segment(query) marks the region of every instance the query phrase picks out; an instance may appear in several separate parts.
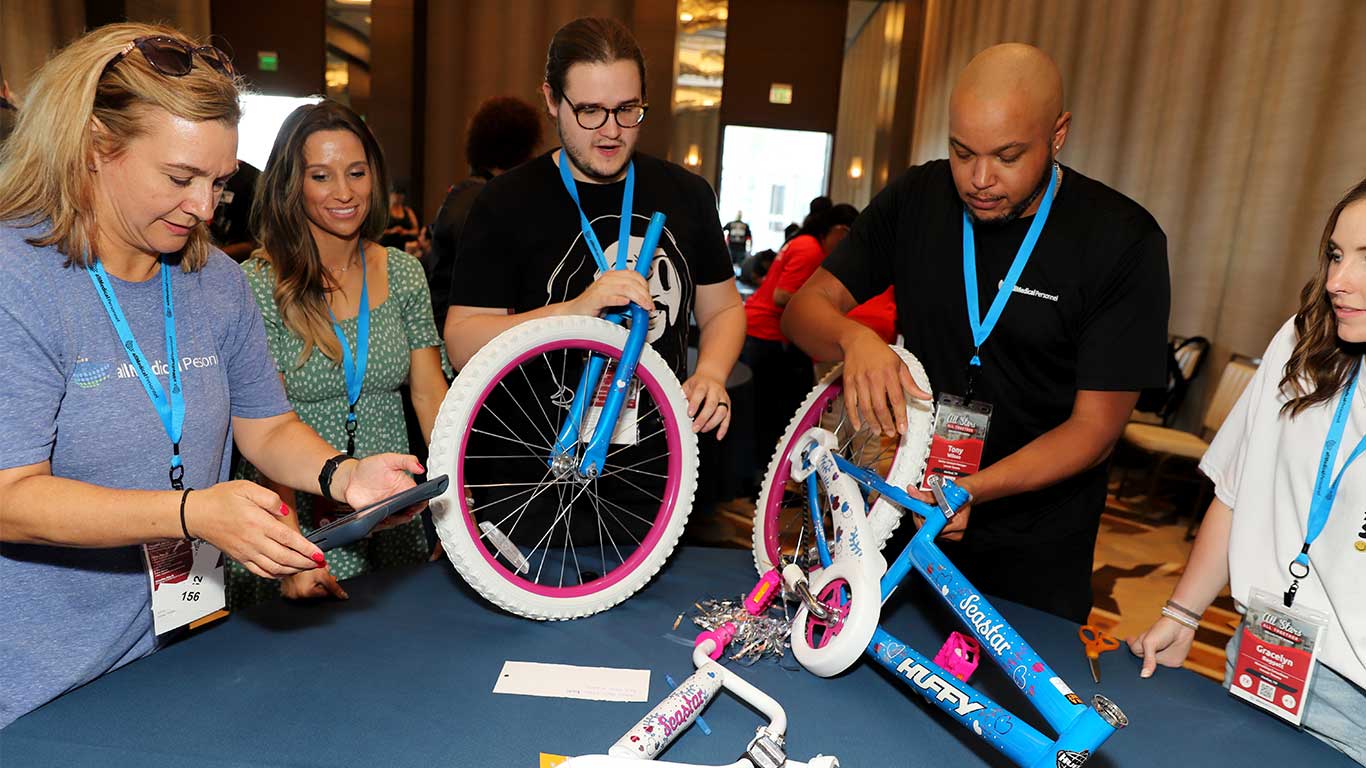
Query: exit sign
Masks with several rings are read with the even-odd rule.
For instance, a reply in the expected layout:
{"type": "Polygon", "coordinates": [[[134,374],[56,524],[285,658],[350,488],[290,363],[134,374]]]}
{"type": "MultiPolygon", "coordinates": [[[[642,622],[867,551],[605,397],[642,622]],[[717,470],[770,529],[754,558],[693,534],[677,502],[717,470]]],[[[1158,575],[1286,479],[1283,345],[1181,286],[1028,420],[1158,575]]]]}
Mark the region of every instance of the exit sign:
{"type": "Polygon", "coordinates": [[[278,53],[275,51],[258,51],[258,70],[272,72],[278,71],[279,65],[278,53]]]}
{"type": "Polygon", "coordinates": [[[775,104],[791,104],[793,96],[793,87],[791,84],[779,83],[774,83],[770,85],[769,102],[775,104]]]}

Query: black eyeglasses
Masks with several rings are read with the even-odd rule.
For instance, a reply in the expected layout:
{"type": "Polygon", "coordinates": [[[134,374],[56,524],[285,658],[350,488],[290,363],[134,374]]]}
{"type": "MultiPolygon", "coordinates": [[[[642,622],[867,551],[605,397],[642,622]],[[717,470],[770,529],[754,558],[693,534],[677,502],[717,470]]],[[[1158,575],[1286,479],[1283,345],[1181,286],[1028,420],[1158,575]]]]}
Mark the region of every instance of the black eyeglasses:
{"type": "Polygon", "coordinates": [[[649,104],[643,103],[611,108],[593,104],[580,106],[574,104],[567,96],[563,96],[565,102],[569,104],[579,125],[586,130],[597,130],[606,124],[609,114],[614,118],[619,126],[624,129],[635,128],[643,122],[649,104]]]}
{"type": "Polygon", "coordinates": [[[126,45],[103,69],[102,77],[135,49],[140,50],[153,69],[163,75],[182,78],[192,70],[195,55],[216,72],[230,78],[235,77],[235,70],[227,54],[212,46],[193,47],[181,40],[164,36],[148,36],[137,38],[126,45]]]}

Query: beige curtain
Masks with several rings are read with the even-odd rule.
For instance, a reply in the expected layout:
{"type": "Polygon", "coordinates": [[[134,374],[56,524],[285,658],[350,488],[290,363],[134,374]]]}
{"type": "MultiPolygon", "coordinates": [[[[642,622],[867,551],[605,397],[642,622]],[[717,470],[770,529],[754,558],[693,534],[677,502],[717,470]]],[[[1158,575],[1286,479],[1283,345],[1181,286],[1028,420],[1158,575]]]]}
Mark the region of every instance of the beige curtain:
{"type": "Polygon", "coordinates": [[[904,93],[899,77],[901,49],[907,8],[905,0],[889,0],[879,4],[845,53],[841,83],[839,112],[831,165],[830,197],[837,203],[850,203],[861,209],[869,202],[873,193],[886,185],[895,171],[889,164],[890,156],[884,145],[889,136],[899,93],[904,93]]]}
{"type": "Polygon", "coordinates": [[[926,27],[911,155],[913,164],[947,155],[947,100],[956,74],[978,50],[999,42],[1018,41],[1039,45],[1059,62],[1067,88],[1066,105],[1075,117],[1062,161],[1136,199],[1154,215],[1167,234],[1172,281],[1171,332],[1211,337],[1216,347],[1203,383],[1214,379],[1232,351],[1259,356],[1272,335],[1297,306],[1299,290],[1314,267],[1319,234],[1332,206],[1366,171],[1366,1],[1347,0],[926,0],[926,27]]]}

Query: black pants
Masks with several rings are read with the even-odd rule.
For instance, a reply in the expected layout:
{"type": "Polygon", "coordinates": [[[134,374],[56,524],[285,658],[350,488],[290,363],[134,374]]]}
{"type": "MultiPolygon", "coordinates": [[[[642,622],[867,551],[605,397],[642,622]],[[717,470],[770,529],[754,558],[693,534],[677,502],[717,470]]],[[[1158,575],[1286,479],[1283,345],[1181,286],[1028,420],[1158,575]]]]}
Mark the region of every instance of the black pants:
{"type": "MultiPolygon", "coordinates": [[[[1035,608],[1081,624],[1087,622],[1093,601],[1091,577],[1094,556],[1095,536],[1078,535],[1045,542],[1032,542],[1014,546],[963,545],[959,543],[942,541],[938,543],[950,560],[980,592],[1035,608]]],[[[888,550],[889,557],[899,550],[888,550]]]]}
{"type": "Polygon", "coordinates": [[[755,388],[755,410],[754,447],[755,469],[762,476],[784,430],[813,384],[812,361],[795,345],[747,336],[740,358],[752,369],[755,388]]]}

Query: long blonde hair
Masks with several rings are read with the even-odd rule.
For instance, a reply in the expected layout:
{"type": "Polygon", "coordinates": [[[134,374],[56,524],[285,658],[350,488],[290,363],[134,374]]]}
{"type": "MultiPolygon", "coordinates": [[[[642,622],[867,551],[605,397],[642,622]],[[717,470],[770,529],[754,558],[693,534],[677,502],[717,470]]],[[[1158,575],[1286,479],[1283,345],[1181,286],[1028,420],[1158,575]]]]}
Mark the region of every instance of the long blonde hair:
{"type": "Polygon", "coordinates": [[[323,267],[305,212],[303,186],[306,169],[304,150],[307,139],[316,132],[343,130],[354,134],[363,145],[372,183],[367,214],[358,233],[362,241],[379,239],[388,220],[387,177],[383,153],[376,139],[359,115],[340,103],[327,101],[299,107],[286,118],[277,135],[265,168],[258,180],[251,215],[251,229],[263,248],[255,253],[273,265],[275,274],[274,299],[284,325],[304,342],[295,366],[303,366],[315,347],[334,362],[341,363],[343,353],[331,323],[326,300],[326,292],[333,287],[330,275],[323,267]]]}
{"type": "Polygon", "coordinates": [[[1343,342],[1337,334],[1337,322],[1327,290],[1330,261],[1328,246],[1342,211],[1351,204],[1366,200],[1366,180],[1363,180],[1345,195],[1331,211],[1320,239],[1316,271],[1301,291],[1301,307],[1295,316],[1296,342],[1291,356],[1285,365],[1280,386],[1288,399],[1280,411],[1293,417],[1312,406],[1330,400],[1346,387],[1356,370],[1366,345],[1343,342]]]}
{"type": "MultiPolygon", "coordinates": [[[[177,78],[156,72],[139,51],[133,51],[105,74],[105,67],[127,44],[140,37],[161,35],[195,46],[201,45],[174,28],[159,25],[124,23],[105,26],[85,34],[52,57],[39,69],[27,91],[15,130],[0,147],[0,221],[28,227],[48,222],[51,230],[28,241],[34,246],[54,246],[67,257],[67,265],[88,266],[98,239],[99,223],[95,218],[92,164],[96,156],[115,157],[133,140],[147,131],[147,119],[155,108],[194,122],[215,120],[235,126],[241,118],[238,83],[197,60],[187,75],[177,78]]],[[[195,225],[181,254],[183,270],[195,271],[205,263],[211,243],[206,221],[195,225]]]]}

